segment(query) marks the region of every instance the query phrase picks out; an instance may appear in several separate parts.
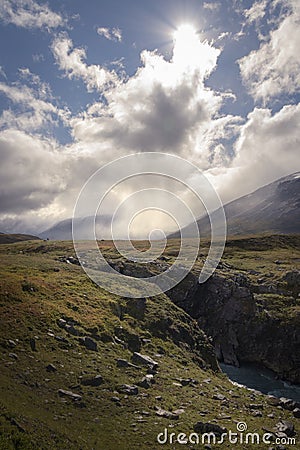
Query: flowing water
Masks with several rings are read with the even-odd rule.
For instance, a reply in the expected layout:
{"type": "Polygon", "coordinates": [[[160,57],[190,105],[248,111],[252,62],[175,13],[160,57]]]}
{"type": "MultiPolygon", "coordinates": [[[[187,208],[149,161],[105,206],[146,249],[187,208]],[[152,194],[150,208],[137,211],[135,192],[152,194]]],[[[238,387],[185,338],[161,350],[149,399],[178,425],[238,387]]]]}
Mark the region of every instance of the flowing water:
{"type": "Polygon", "coordinates": [[[226,373],[230,380],[247,387],[261,392],[265,394],[272,395],[278,397],[286,397],[300,402],[300,386],[283,381],[276,378],[276,374],[268,369],[262,368],[252,364],[245,364],[238,368],[233,366],[222,363],[219,364],[223,372],[226,373]]]}

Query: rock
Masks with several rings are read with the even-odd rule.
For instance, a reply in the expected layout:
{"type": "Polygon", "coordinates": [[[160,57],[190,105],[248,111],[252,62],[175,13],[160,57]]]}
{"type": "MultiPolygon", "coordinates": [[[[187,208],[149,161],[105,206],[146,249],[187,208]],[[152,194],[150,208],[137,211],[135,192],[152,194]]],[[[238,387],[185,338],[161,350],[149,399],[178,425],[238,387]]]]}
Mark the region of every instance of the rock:
{"type": "Polygon", "coordinates": [[[19,359],[17,354],[13,353],[9,353],[9,357],[13,359],[18,360],[19,359]]]}
{"type": "Polygon", "coordinates": [[[117,359],[117,367],[130,367],[138,369],[140,369],[139,367],[131,363],[124,359],[117,359]]]}
{"type": "Polygon", "coordinates": [[[281,420],[281,421],[277,423],[274,429],[277,432],[284,433],[286,436],[291,437],[295,435],[295,431],[294,426],[291,421],[285,420],[281,420]]]}
{"type": "Polygon", "coordinates": [[[117,388],[118,392],[130,395],[138,395],[138,387],[134,385],[130,385],[124,384],[125,385],[121,385],[118,389],[117,388]]]}
{"type": "Polygon", "coordinates": [[[17,422],[17,420],[13,418],[12,419],[11,417],[10,422],[12,425],[17,427],[20,432],[26,432],[26,431],[23,426],[18,423],[20,422],[17,422]]]}
{"type": "Polygon", "coordinates": [[[115,402],[116,403],[120,402],[120,398],[115,396],[113,396],[112,398],[111,396],[111,401],[115,402]]]}
{"type": "Polygon", "coordinates": [[[199,421],[193,427],[194,431],[197,433],[203,434],[204,433],[213,433],[216,435],[222,435],[222,434],[227,432],[227,429],[220,426],[219,425],[208,422],[206,423],[199,421]]]}
{"type": "Polygon", "coordinates": [[[179,378],[178,380],[181,384],[183,386],[194,385],[198,384],[198,381],[194,380],[196,379],[189,378],[185,379],[179,378]]]}
{"type": "Polygon", "coordinates": [[[263,409],[263,404],[250,404],[247,406],[251,409],[257,410],[262,409],[263,409]]]}
{"type": "Polygon", "coordinates": [[[158,367],[158,363],[155,361],[150,357],[137,352],[134,352],[132,357],[132,361],[133,363],[142,365],[149,366],[154,369],[155,369],[158,367]]]}
{"type": "Polygon", "coordinates": [[[139,386],[146,389],[149,389],[152,385],[151,381],[146,377],[145,376],[142,380],[137,383],[138,385],[139,386]]]}
{"type": "Polygon", "coordinates": [[[96,343],[92,338],[88,337],[85,337],[80,339],[80,343],[85,346],[88,350],[94,351],[98,351],[97,341],[96,343]]]}
{"type": "Polygon", "coordinates": [[[300,418],[300,408],[295,408],[293,411],[293,416],[296,418],[300,418]]]}
{"type": "Polygon", "coordinates": [[[279,405],[284,409],[292,411],[296,406],[296,402],[294,400],[282,397],[279,399],[280,401],[279,405]]]}
{"type": "Polygon", "coordinates": [[[57,370],[57,369],[54,365],[50,363],[50,365],[49,363],[46,367],[47,372],[56,372],[57,370]]]}
{"type": "Polygon", "coordinates": [[[36,340],[34,338],[30,338],[29,342],[31,350],[34,351],[36,351],[36,340]]]}
{"type": "Polygon", "coordinates": [[[78,394],[74,393],[71,391],[60,389],[58,391],[59,396],[62,397],[66,397],[70,398],[74,401],[80,401],[82,398],[82,396],[78,394]]]}
{"type": "Polygon", "coordinates": [[[17,343],[13,340],[9,339],[7,342],[9,347],[12,348],[16,347],[17,343]]]}
{"type": "Polygon", "coordinates": [[[177,414],[163,409],[159,407],[156,407],[156,415],[162,417],[172,420],[177,420],[179,419],[179,415],[177,412],[177,414]]]}
{"type": "Polygon", "coordinates": [[[254,410],[253,412],[252,410],[252,416],[255,417],[261,417],[263,416],[262,412],[258,410],[254,410]]]}
{"type": "Polygon", "coordinates": [[[267,398],[267,403],[273,406],[279,406],[280,402],[280,399],[274,396],[268,395],[267,398]]]}
{"type": "Polygon", "coordinates": [[[61,318],[62,319],[57,320],[59,321],[57,322],[59,327],[61,328],[65,328],[66,324],[67,324],[66,320],[65,320],[61,318]]]}
{"type": "Polygon", "coordinates": [[[127,360],[123,359],[117,359],[117,367],[127,367],[129,366],[129,362],[127,360]]]}
{"type": "Polygon", "coordinates": [[[218,394],[214,394],[212,398],[215,400],[223,401],[228,399],[223,395],[224,394],[217,393],[218,394]]]}
{"type": "Polygon", "coordinates": [[[75,327],[73,324],[66,324],[65,327],[64,327],[67,332],[75,336],[81,335],[80,334],[80,333],[75,327]]]}
{"type": "Polygon", "coordinates": [[[86,377],[81,379],[81,384],[85,386],[91,386],[96,387],[102,384],[103,383],[103,379],[101,375],[97,375],[93,377],[86,377]]]}

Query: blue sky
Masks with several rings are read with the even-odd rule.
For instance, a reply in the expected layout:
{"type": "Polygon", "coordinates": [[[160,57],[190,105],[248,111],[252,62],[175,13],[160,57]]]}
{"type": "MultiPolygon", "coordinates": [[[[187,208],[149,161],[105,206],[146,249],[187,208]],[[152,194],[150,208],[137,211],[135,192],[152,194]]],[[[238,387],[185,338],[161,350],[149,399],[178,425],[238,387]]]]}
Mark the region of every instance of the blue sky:
{"type": "Polygon", "coordinates": [[[6,231],[38,231],[59,220],[70,217],[76,197],[85,180],[100,166],[120,156],[142,151],[162,151],[176,154],[193,162],[206,173],[225,203],[277,178],[299,170],[299,96],[300,68],[299,3],[295,0],[238,1],[160,0],[106,0],[69,1],[2,0],[0,7],[0,100],[1,202],[0,229],[6,231]]]}

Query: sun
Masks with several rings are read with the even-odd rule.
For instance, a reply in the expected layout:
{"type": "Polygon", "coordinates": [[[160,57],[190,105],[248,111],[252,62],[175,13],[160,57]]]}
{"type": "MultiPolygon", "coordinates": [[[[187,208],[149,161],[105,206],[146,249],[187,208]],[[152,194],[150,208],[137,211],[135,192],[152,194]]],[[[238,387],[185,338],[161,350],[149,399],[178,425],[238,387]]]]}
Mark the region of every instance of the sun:
{"type": "Polygon", "coordinates": [[[193,41],[196,35],[196,30],[192,24],[182,24],[174,31],[173,36],[175,43],[178,42],[182,43],[186,42],[188,45],[188,42],[192,39],[193,41]]]}
{"type": "Polygon", "coordinates": [[[189,67],[195,65],[195,59],[199,53],[199,47],[200,43],[199,38],[197,31],[192,24],[181,24],[176,30],[173,34],[174,45],[173,54],[173,60],[178,66],[185,67],[189,67]]]}

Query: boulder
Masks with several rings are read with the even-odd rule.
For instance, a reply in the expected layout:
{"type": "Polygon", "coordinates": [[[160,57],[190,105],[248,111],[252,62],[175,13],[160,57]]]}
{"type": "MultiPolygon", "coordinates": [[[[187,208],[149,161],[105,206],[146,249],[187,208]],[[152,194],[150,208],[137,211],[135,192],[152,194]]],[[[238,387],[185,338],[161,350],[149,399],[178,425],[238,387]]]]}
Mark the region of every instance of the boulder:
{"type": "Polygon", "coordinates": [[[74,393],[71,391],[66,390],[62,389],[59,389],[58,392],[59,396],[62,397],[66,397],[72,399],[74,401],[80,401],[82,398],[82,396],[78,394],[74,393]]]}
{"type": "Polygon", "coordinates": [[[155,369],[158,367],[158,363],[155,361],[150,357],[137,352],[134,352],[132,358],[132,362],[136,364],[147,366],[149,366],[155,369]]]}
{"type": "Polygon", "coordinates": [[[124,384],[117,389],[120,393],[131,395],[138,395],[138,387],[134,385],[130,385],[124,384]]]}
{"type": "Polygon", "coordinates": [[[203,434],[204,433],[214,433],[214,434],[219,436],[227,432],[227,429],[216,424],[208,422],[204,423],[205,422],[198,421],[193,427],[194,431],[197,433],[203,434]]]}
{"type": "Polygon", "coordinates": [[[99,386],[103,383],[103,379],[101,375],[98,374],[98,375],[91,377],[85,377],[81,379],[81,384],[85,386],[91,386],[95,387],[99,386]]]}

